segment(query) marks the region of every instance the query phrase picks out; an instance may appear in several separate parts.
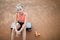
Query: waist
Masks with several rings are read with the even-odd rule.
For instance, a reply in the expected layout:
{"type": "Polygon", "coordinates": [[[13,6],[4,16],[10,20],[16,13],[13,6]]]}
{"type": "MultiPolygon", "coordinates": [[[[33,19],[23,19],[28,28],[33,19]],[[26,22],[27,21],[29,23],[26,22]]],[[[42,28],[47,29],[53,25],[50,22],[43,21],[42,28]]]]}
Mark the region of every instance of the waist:
{"type": "Polygon", "coordinates": [[[25,18],[17,18],[18,21],[23,22],[25,21],[25,18]]]}
{"type": "Polygon", "coordinates": [[[24,23],[24,21],[18,20],[16,20],[22,23],[24,23]]]}

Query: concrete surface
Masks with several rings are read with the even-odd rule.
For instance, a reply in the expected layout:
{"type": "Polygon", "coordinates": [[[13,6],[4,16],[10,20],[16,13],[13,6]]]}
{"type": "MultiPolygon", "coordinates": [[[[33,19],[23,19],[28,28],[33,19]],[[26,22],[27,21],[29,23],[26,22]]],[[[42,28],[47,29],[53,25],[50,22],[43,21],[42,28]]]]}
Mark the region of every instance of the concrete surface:
{"type": "MultiPolygon", "coordinates": [[[[32,31],[31,32],[27,32],[27,40],[60,40],[60,0],[0,0],[0,40],[10,40],[11,37],[10,36],[11,34],[10,25],[14,20],[15,19],[16,7],[15,9],[16,4],[20,3],[24,5],[24,9],[28,14],[28,21],[31,22],[32,22],[32,31]],[[34,32],[36,31],[40,32],[41,35],[39,37],[35,37],[34,32]]],[[[18,38],[15,37],[15,40],[22,40],[22,37],[21,36],[18,38]]]]}

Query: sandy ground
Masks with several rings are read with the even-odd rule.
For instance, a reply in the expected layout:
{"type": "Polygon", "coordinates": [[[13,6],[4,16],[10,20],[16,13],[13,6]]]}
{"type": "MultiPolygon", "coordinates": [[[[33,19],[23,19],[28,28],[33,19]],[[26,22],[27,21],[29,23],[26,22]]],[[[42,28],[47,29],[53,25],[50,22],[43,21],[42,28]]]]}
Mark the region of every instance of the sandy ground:
{"type": "MultiPolygon", "coordinates": [[[[0,40],[10,40],[11,36],[10,38],[11,32],[10,27],[11,23],[15,20],[16,9],[15,5],[16,7],[16,4],[20,3],[24,5],[24,9],[28,14],[28,22],[31,22],[32,24],[32,31],[31,32],[27,32],[27,40],[60,40],[60,0],[0,0],[0,40]],[[41,35],[39,37],[35,37],[34,33],[35,31],[40,32],[41,35]]],[[[22,40],[22,37],[21,36],[18,38],[15,37],[15,40],[22,40]]]]}

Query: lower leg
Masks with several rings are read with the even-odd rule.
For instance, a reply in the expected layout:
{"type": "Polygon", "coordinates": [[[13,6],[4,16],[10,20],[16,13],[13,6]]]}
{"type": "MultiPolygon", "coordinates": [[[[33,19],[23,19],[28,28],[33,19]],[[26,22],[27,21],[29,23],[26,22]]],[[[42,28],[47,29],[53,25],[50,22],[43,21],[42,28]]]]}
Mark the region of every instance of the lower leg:
{"type": "Polygon", "coordinates": [[[23,40],[26,40],[26,29],[24,29],[23,32],[23,40]]]}
{"type": "Polygon", "coordinates": [[[15,31],[13,29],[11,35],[11,40],[14,40],[15,31]]]}

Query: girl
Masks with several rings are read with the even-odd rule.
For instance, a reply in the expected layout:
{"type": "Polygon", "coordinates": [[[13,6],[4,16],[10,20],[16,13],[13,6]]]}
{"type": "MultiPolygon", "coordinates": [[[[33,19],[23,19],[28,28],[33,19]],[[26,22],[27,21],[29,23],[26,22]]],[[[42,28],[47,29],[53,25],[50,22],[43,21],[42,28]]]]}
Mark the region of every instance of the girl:
{"type": "MultiPolygon", "coordinates": [[[[27,14],[24,12],[23,7],[21,4],[17,4],[16,8],[17,8],[16,18],[17,24],[15,28],[16,33],[17,37],[22,31],[23,40],[26,40],[26,28],[25,24],[26,26],[27,14]],[[17,25],[19,25],[21,26],[17,28],[17,25]]],[[[13,38],[12,37],[12,39],[13,39],[13,38]]]]}

